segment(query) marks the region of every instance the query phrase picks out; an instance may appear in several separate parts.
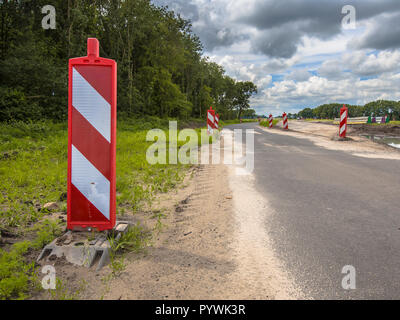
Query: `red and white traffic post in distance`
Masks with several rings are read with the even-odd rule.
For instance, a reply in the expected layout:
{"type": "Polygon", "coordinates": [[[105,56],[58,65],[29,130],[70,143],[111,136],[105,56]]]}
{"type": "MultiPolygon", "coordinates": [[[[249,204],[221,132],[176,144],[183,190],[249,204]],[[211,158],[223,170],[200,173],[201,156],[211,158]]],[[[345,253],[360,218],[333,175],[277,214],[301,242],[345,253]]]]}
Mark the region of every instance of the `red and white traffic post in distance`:
{"type": "Polygon", "coordinates": [[[213,130],[215,127],[215,111],[214,111],[211,106],[210,108],[207,112],[207,131],[209,135],[211,135],[213,134],[213,130]]]}
{"type": "Polygon", "coordinates": [[[348,109],[344,104],[340,111],[340,119],[339,134],[340,138],[346,138],[347,128],[348,113],[348,109]]]}
{"type": "Polygon", "coordinates": [[[215,117],[215,127],[218,131],[219,129],[219,114],[216,114],[215,117]]]}
{"type": "Polygon", "coordinates": [[[90,37],[87,41],[87,57],[69,59],[69,89],[68,132],[68,188],[67,211],[67,226],[68,230],[94,228],[100,231],[112,229],[115,225],[116,217],[116,138],[117,70],[115,61],[99,57],[99,41],[90,37]]]}
{"type": "Polygon", "coordinates": [[[282,116],[283,120],[283,129],[288,130],[288,121],[287,114],[284,112],[282,116]]]}
{"type": "Polygon", "coordinates": [[[269,116],[269,121],[268,119],[269,123],[269,128],[272,128],[273,126],[273,117],[271,113],[269,116]]]}

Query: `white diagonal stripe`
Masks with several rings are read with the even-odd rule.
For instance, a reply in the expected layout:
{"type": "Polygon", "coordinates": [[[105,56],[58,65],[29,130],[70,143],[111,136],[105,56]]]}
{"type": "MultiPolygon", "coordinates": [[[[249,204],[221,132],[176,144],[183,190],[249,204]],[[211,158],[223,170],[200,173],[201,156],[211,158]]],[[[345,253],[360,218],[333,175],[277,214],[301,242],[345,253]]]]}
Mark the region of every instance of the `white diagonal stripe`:
{"type": "Polygon", "coordinates": [[[209,112],[208,113],[208,119],[213,123],[214,123],[214,119],[213,115],[209,112]]]}
{"type": "Polygon", "coordinates": [[[105,216],[109,221],[110,217],[110,181],[104,177],[80,152],[73,144],[72,146],[72,158],[71,183],[105,216]]]}
{"type": "Polygon", "coordinates": [[[347,111],[344,111],[344,112],[341,117],[341,123],[347,116],[347,111]]]}
{"type": "Polygon", "coordinates": [[[346,124],[344,124],[344,125],[340,127],[340,134],[342,134],[346,129],[346,124]]]}
{"type": "Polygon", "coordinates": [[[72,104],[93,127],[110,143],[111,127],[111,106],[79,73],[74,67],[73,69],[72,96],[72,104]]]}

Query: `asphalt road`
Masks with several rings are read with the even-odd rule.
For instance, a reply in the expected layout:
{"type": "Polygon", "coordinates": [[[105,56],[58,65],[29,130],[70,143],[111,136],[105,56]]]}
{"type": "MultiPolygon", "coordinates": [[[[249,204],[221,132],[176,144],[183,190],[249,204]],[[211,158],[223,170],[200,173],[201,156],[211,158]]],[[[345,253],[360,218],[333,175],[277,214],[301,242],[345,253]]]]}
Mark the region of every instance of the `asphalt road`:
{"type": "Polygon", "coordinates": [[[276,253],[301,289],[313,299],[400,299],[400,161],[357,157],[342,151],[332,151],[317,146],[308,140],[270,133],[263,130],[253,123],[232,126],[228,128],[254,128],[258,134],[255,135],[255,165],[256,189],[268,199],[272,213],[265,223],[276,253]],[[356,290],[346,290],[342,289],[342,268],[347,265],[355,266],[356,274],[356,290]]]}

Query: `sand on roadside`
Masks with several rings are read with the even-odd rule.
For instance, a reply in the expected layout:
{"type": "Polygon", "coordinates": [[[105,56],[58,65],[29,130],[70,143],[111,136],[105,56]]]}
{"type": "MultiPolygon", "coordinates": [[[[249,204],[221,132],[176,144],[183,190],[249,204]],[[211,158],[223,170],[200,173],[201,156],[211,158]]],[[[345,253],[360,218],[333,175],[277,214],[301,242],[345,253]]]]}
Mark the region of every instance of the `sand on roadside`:
{"type": "Polygon", "coordinates": [[[338,141],[338,125],[294,120],[289,121],[289,131],[285,131],[281,129],[281,123],[278,123],[277,127],[271,129],[260,127],[261,129],[272,133],[292,136],[298,138],[307,139],[319,146],[331,150],[337,150],[344,151],[356,156],[368,158],[385,159],[400,160],[400,151],[392,147],[374,142],[367,138],[360,135],[360,132],[349,127],[348,136],[350,139],[347,141],[338,141]]]}

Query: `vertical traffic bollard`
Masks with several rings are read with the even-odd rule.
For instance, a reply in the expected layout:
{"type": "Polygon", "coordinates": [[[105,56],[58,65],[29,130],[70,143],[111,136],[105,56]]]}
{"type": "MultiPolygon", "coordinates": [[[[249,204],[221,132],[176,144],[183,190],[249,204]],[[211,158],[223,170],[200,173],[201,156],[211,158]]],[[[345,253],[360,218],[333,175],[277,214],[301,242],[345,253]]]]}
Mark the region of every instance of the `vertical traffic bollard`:
{"type": "Polygon", "coordinates": [[[215,117],[215,127],[218,131],[219,129],[219,114],[216,114],[215,117]]]}
{"type": "Polygon", "coordinates": [[[272,128],[273,126],[273,117],[271,113],[269,116],[269,121],[268,119],[269,123],[269,128],[272,128]]]}
{"type": "Polygon", "coordinates": [[[346,138],[347,128],[348,110],[348,109],[344,104],[340,111],[340,123],[339,136],[342,138],[346,138]]]}
{"type": "Polygon", "coordinates": [[[67,211],[67,228],[71,230],[78,228],[94,228],[101,231],[111,229],[115,226],[116,214],[116,124],[117,84],[117,70],[115,61],[99,57],[99,41],[90,37],[87,41],[87,57],[69,59],[68,150],[68,188],[67,211]]]}
{"type": "Polygon", "coordinates": [[[211,135],[213,134],[213,130],[215,127],[215,111],[214,111],[211,106],[210,108],[207,112],[207,131],[209,135],[211,135]]]}
{"type": "Polygon", "coordinates": [[[288,121],[287,114],[284,112],[282,116],[283,120],[283,129],[288,130],[288,121]]]}

